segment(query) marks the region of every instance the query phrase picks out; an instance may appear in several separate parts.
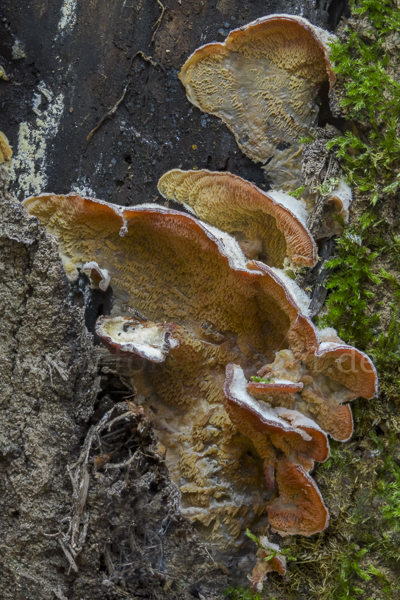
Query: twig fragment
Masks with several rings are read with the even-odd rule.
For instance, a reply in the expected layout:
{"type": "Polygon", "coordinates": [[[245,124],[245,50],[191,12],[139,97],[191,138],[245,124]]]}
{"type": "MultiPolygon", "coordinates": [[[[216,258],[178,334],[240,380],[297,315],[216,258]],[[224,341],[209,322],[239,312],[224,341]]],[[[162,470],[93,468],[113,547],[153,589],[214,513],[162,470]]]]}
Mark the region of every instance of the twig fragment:
{"type": "MultiPolygon", "coordinates": [[[[77,557],[83,549],[86,540],[89,524],[89,513],[85,508],[88,494],[90,479],[88,467],[90,453],[94,441],[102,439],[100,435],[103,430],[109,430],[119,422],[131,419],[134,415],[141,414],[139,410],[133,411],[128,403],[118,403],[105,413],[99,423],[90,428],[77,461],[67,467],[73,489],[71,514],[60,522],[69,522],[69,527],[66,533],[60,531],[55,534],[44,534],[49,537],[56,537],[69,563],[69,571],[79,572],[76,562],[77,557]],[[122,413],[114,417],[115,411],[122,413]]],[[[106,465],[107,468],[121,469],[132,464],[138,452],[137,451],[125,461],[118,464],[106,465]]]]}
{"type": "MultiPolygon", "coordinates": [[[[143,51],[139,50],[140,51],[137,51],[132,60],[137,56],[141,56],[145,61],[150,63],[153,67],[157,67],[160,66],[159,62],[155,60],[150,56],[146,55],[143,51]]],[[[139,311],[137,311],[139,314],[138,316],[140,316],[140,314],[139,311]]],[[[132,309],[135,310],[137,309],[132,309]]],[[[145,318],[147,321],[146,317],[145,318]]]]}
{"type": "MultiPolygon", "coordinates": [[[[96,132],[108,118],[112,116],[117,110],[120,105],[124,99],[130,83],[130,78],[126,85],[120,98],[115,104],[101,119],[94,129],[93,128],[85,140],[89,143],[91,139],[96,132]]],[[[135,54],[132,58],[130,66],[131,69],[134,59],[138,56],[142,57],[145,61],[150,63],[154,67],[158,67],[161,65],[151,57],[146,55],[143,51],[139,50],[135,54]]],[[[161,67],[162,71],[164,69],[161,67]]]]}
{"type": "Polygon", "coordinates": [[[129,81],[128,83],[123,90],[123,93],[119,100],[114,105],[111,110],[106,113],[99,122],[97,126],[89,133],[86,139],[88,143],[89,142],[94,134],[101,126],[105,121],[108,118],[113,115],[116,111],[118,107],[124,99],[129,85],[129,81]]]}
{"type": "Polygon", "coordinates": [[[48,355],[45,356],[45,357],[49,370],[50,375],[51,385],[53,388],[52,368],[54,368],[58,373],[63,380],[66,381],[68,380],[68,372],[59,365],[48,355]]]}
{"type": "Polygon", "coordinates": [[[75,572],[78,572],[78,568],[76,564],[72,555],[63,543],[61,539],[58,540],[63,551],[68,561],[70,566],[70,571],[71,569],[75,572]]]}
{"type": "Polygon", "coordinates": [[[136,457],[137,454],[139,450],[136,450],[132,456],[130,458],[123,462],[119,463],[107,463],[105,466],[106,469],[120,469],[124,468],[132,463],[136,457]]]}
{"type": "Polygon", "coordinates": [[[160,0],[157,0],[158,5],[160,6],[162,11],[160,16],[154,26],[154,30],[152,38],[150,44],[154,42],[155,37],[160,26],[166,9],[165,8],[163,4],[162,4],[160,0]]]}

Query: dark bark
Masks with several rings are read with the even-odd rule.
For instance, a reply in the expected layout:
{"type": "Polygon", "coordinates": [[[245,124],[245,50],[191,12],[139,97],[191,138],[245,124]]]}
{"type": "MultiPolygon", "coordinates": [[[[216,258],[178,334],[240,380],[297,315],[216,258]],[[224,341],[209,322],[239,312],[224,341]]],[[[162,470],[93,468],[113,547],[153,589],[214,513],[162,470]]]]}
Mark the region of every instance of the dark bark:
{"type": "Polygon", "coordinates": [[[11,142],[15,154],[26,151],[22,143],[29,138],[33,155],[35,144],[31,133],[20,134],[20,150],[18,150],[18,133],[22,122],[44,139],[45,157],[37,155],[16,167],[16,175],[23,174],[11,187],[20,199],[34,193],[46,191],[65,193],[74,188],[90,191],[102,199],[124,205],[130,205],[159,199],[156,187],[159,177],[171,168],[209,168],[213,170],[228,170],[264,186],[263,171],[240,152],[232,134],[216,117],[203,114],[188,102],[177,74],[187,57],[200,45],[214,41],[222,41],[228,32],[261,16],[278,12],[300,14],[320,26],[328,26],[330,9],[336,23],[341,2],[283,1],[195,0],[166,0],[164,13],[159,28],[157,24],[163,10],[156,0],[141,2],[134,0],[92,0],[78,2],[74,13],[75,0],[60,0],[25,2],[21,0],[3,0],[0,53],[9,81],[0,81],[0,96],[2,107],[0,126],[11,142]],[[126,88],[126,94],[113,115],[106,119],[88,142],[87,137],[122,96],[126,88]],[[27,57],[12,60],[12,49],[17,38],[27,57]],[[61,6],[70,6],[70,18],[63,29],[61,6]],[[38,125],[38,116],[44,124],[52,114],[52,125],[38,125]],[[40,116],[33,111],[35,99],[41,103],[35,107],[40,116]]]}

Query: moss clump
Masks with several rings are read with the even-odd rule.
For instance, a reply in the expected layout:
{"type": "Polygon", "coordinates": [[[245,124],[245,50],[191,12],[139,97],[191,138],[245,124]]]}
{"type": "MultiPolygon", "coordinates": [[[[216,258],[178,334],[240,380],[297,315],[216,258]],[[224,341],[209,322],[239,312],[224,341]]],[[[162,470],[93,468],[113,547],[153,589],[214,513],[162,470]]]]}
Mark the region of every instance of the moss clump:
{"type": "MultiPolygon", "coordinates": [[[[247,588],[240,586],[230,586],[224,593],[226,600],[262,600],[260,595],[257,593],[252,591],[247,588]]],[[[268,600],[275,600],[273,597],[268,600]]]]}
{"type": "Polygon", "coordinates": [[[379,319],[379,314],[368,312],[368,301],[377,294],[368,287],[367,283],[381,284],[381,279],[370,269],[379,255],[379,251],[373,251],[366,245],[362,229],[357,225],[345,230],[343,236],[337,242],[336,257],[330,260],[326,265],[331,271],[329,280],[326,287],[331,291],[326,302],[327,313],[319,320],[319,324],[335,327],[340,336],[349,343],[356,344],[362,349],[366,349],[369,344],[374,338],[374,327],[379,319]]]}
{"type": "Polygon", "coordinates": [[[377,202],[382,193],[394,193],[400,185],[399,165],[400,161],[400,143],[398,125],[400,106],[400,85],[391,69],[390,58],[386,50],[388,37],[400,30],[400,12],[395,4],[390,0],[363,0],[359,3],[351,2],[353,14],[368,18],[361,28],[346,27],[341,40],[333,44],[331,56],[337,76],[343,79],[345,94],[341,102],[348,118],[357,121],[352,130],[328,143],[328,149],[337,146],[339,156],[350,180],[361,191],[372,191],[372,204],[377,202]]]}
{"type": "Polygon", "coordinates": [[[400,184],[400,66],[397,61],[400,45],[400,10],[393,0],[362,0],[357,3],[351,2],[353,17],[344,29],[341,39],[332,45],[332,58],[336,74],[343,85],[343,97],[341,101],[348,119],[352,119],[352,130],[328,142],[328,148],[336,148],[348,179],[355,187],[358,207],[365,207],[362,212],[345,231],[337,245],[336,256],[326,265],[331,271],[327,287],[330,291],[324,316],[319,319],[320,324],[335,327],[343,339],[371,354],[378,368],[381,384],[381,395],[394,399],[398,398],[400,390],[400,370],[399,347],[400,327],[397,317],[400,299],[400,244],[398,207],[397,214],[388,219],[384,210],[389,203],[396,205],[395,195],[400,184]]]}
{"type": "Polygon", "coordinates": [[[400,537],[397,519],[400,514],[400,470],[393,457],[400,444],[400,358],[399,354],[400,324],[397,317],[400,298],[399,271],[399,219],[397,215],[387,218],[385,212],[400,184],[400,141],[399,136],[400,88],[390,56],[386,52],[391,38],[396,35],[400,25],[400,11],[391,0],[363,0],[356,5],[353,1],[353,16],[344,32],[342,41],[333,45],[332,56],[339,79],[343,82],[344,96],[342,102],[348,118],[353,119],[352,130],[328,143],[329,148],[336,148],[349,180],[355,188],[357,200],[352,223],[338,242],[335,256],[327,265],[331,271],[327,287],[330,292],[321,324],[336,327],[344,340],[364,350],[374,358],[380,380],[380,397],[368,403],[356,403],[354,412],[357,438],[344,449],[334,448],[331,460],[320,470],[328,487],[332,477],[340,489],[340,477],[352,487],[348,505],[339,507],[339,520],[345,523],[345,543],[331,562],[330,587],[323,596],[343,600],[397,598],[399,590],[400,537]],[[357,217],[357,209],[364,209],[357,217]]]}

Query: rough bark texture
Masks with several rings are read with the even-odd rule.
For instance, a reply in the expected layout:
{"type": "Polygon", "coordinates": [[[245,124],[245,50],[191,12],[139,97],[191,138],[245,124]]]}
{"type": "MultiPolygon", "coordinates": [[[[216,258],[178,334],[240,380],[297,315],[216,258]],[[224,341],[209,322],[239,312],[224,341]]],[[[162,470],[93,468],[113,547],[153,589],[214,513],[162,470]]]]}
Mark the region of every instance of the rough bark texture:
{"type": "Polygon", "coordinates": [[[228,30],[275,11],[302,15],[317,25],[334,27],[344,8],[344,2],[283,1],[196,0],[140,1],[132,0],[33,0],[3,0],[1,12],[0,58],[9,80],[0,80],[0,130],[7,134],[16,156],[9,174],[12,196],[2,188],[0,235],[0,370],[0,597],[5,600],[47,599],[188,598],[218,598],[231,580],[200,543],[195,530],[177,511],[177,490],[169,479],[149,427],[141,415],[122,403],[130,392],[124,381],[124,363],[115,363],[94,346],[84,323],[92,326],[106,299],[89,295],[84,283],[72,293],[58,256],[57,242],[24,214],[17,201],[33,193],[80,191],[124,206],[154,200],[162,202],[155,189],[159,177],[170,168],[228,170],[266,187],[262,170],[241,154],[231,133],[214,117],[203,114],[189,104],[176,74],[187,57],[201,44],[224,38],[228,30]],[[123,95],[115,113],[106,119],[87,142],[88,135],[123,95]],[[107,469],[95,458],[101,451],[113,456],[107,469]],[[116,416],[122,419],[107,427],[116,416]],[[86,300],[86,316],[81,301],[86,300]]]}

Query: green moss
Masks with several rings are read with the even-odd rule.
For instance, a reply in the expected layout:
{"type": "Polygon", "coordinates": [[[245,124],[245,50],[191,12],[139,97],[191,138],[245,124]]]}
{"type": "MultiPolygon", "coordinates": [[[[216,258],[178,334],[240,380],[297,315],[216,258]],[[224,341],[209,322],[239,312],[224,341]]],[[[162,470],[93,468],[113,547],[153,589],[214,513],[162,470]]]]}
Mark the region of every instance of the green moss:
{"type": "Polygon", "coordinates": [[[330,292],[326,305],[326,311],[319,324],[335,327],[343,339],[371,353],[384,371],[398,361],[399,326],[396,322],[397,309],[400,299],[400,285],[398,280],[384,268],[378,266],[380,258],[389,256],[395,268],[400,268],[400,239],[381,216],[382,202],[400,186],[400,140],[398,136],[400,107],[400,84],[394,77],[389,58],[384,48],[387,36],[398,32],[400,25],[400,10],[392,0],[362,0],[351,4],[353,15],[369,18],[359,28],[346,27],[343,39],[332,44],[331,58],[336,75],[343,86],[344,93],[341,102],[353,124],[353,130],[328,142],[328,148],[335,148],[350,181],[356,189],[370,199],[372,206],[351,226],[345,229],[344,235],[337,243],[336,256],[325,265],[332,270],[327,287],[330,292]],[[380,302],[377,297],[382,281],[392,287],[392,320],[387,333],[378,333],[381,329],[379,317],[380,302]]]}
{"type": "MultiPolygon", "coordinates": [[[[231,586],[224,592],[224,596],[229,600],[261,600],[260,594],[253,592],[247,588],[240,586],[231,586]]],[[[273,597],[268,600],[275,600],[273,597]]]]}
{"type": "Polygon", "coordinates": [[[289,195],[293,197],[298,198],[301,196],[305,189],[305,187],[306,186],[302,185],[288,194],[289,195]]]}
{"type": "Polygon", "coordinates": [[[332,574],[333,589],[326,596],[337,600],[376,599],[397,598],[399,593],[398,563],[400,552],[399,520],[400,514],[400,470],[393,459],[394,448],[399,445],[400,371],[399,343],[400,339],[400,324],[397,316],[400,302],[400,282],[394,275],[382,266],[382,261],[394,270],[400,267],[400,239],[382,216],[382,203],[398,190],[400,183],[400,141],[397,135],[400,109],[400,84],[393,78],[384,44],[386,37],[400,28],[400,10],[389,0],[362,0],[357,6],[353,3],[353,14],[369,17],[370,29],[363,24],[362,39],[357,30],[346,30],[345,41],[335,43],[332,52],[336,73],[344,84],[345,96],[342,103],[353,122],[353,130],[328,143],[329,148],[335,147],[344,167],[349,181],[360,192],[370,201],[370,208],[352,225],[347,228],[338,243],[335,258],[329,261],[330,275],[327,287],[329,291],[325,314],[320,320],[321,324],[335,327],[343,339],[370,354],[377,368],[380,381],[380,397],[369,403],[356,403],[354,412],[357,441],[343,450],[333,449],[332,456],[325,468],[326,477],[339,472],[344,477],[355,478],[352,501],[345,510],[348,515],[346,541],[341,554],[336,557],[332,574]],[[364,448],[364,455],[358,456],[360,462],[349,461],[348,451],[354,452],[356,446],[364,448]],[[379,310],[390,307],[391,319],[383,319],[379,310]],[[373,428],[382,423],[383,429],[379,428],[379,437],[373,428]]]}
{"type": "Polygon", "coordinates": [[[344,82],[345,95],[341,103],[346,110],[348,117],[358,121],[358,128],[354,127],[343,136],[338,137],[328,143],[328,148],[336,147],[350,182],[356,185],[360,191],[372,191],[372,204],[376,203],[381,192],[394,193],[400,184],[399,164],[400,160],[400,140],[397,134],[397,128],[400,109],[400,83],[390,75],[389,58],[384,48],[384,44],[387,34],[398,31],[400,26],[400,12],[391,0],[362,0],[358,3],[351,2],[353,13],[368,17],[371,27],[364,29],[362,38],[357,31],[347,28],[345,39],[332,44],[331,58],[335,72],[344,82]],[[359,135],[359,127],[363,130],[363,135],[359,135]]]}
{"type": "Polygon", "coordinates": [[[373,329],[380,316],[370,312],[368,308],[368,301],[376,295],[366,284],[370,282],[379,286],[381,282],[380,278],[372,272],[371,267],[379,254],[378,252],[372,252],[365,244],[362,228],[358,226],[346,228],[343,235],[337,242],[337,256],[325,264],[331,270],[330,277],[326,287],[330,292],[326,303],[327,313],[319,319],[319,324],[336,328],[340,336],[348,342],[357,344],[361,349],[365,349],[374,337],[373,329]]]}
{"type": "Polygon", "coordinates": [[[340,178],[338,177],[331,177],[327,179],[326,179],[322,184],[315,187],[315,189],[322,197],[328,196],[337,188],[340,182],[340,178]]]}

